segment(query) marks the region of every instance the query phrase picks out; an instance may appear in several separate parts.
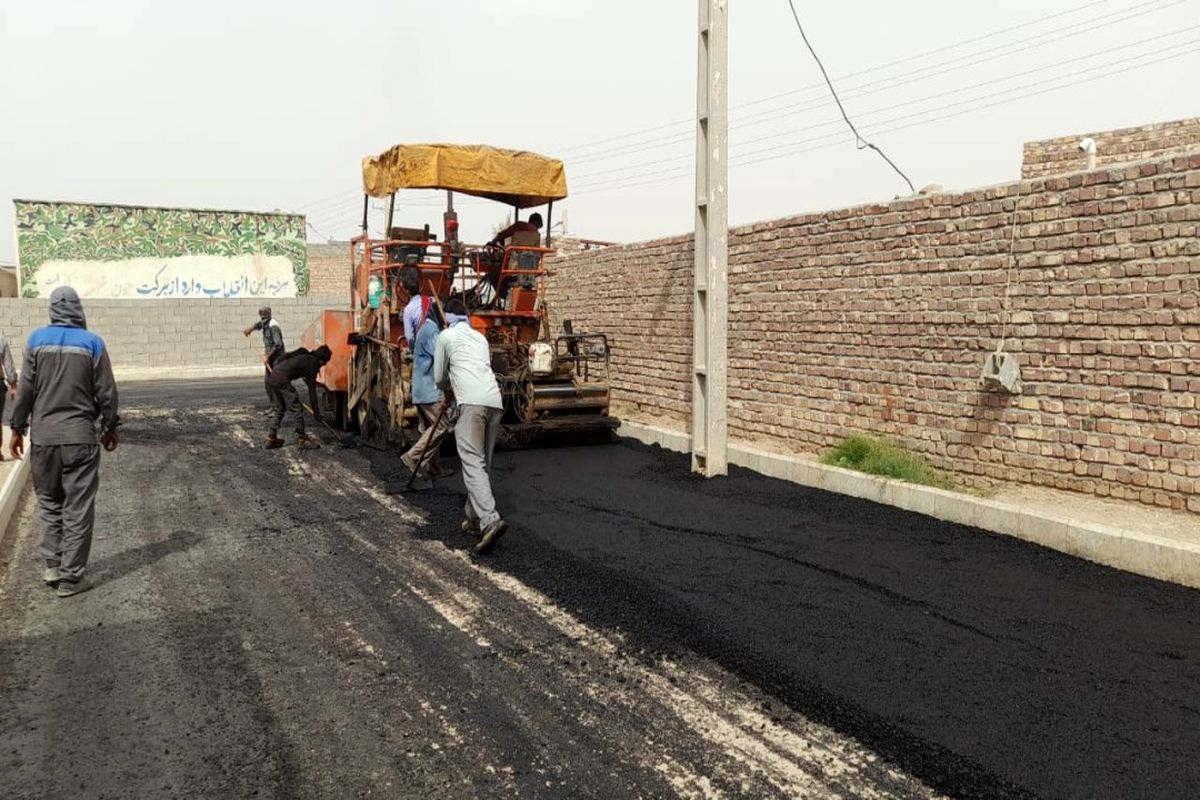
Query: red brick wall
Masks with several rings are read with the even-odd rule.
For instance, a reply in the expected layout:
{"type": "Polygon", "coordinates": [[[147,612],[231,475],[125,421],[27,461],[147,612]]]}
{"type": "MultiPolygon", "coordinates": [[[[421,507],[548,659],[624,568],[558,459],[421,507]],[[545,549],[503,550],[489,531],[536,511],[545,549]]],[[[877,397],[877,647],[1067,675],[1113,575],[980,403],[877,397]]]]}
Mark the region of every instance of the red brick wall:
{"type": "MultiPolygon", "coordinates": [[[[969,486],[1002,479],[1200,511],[1200,307],[1196,304],[1200,285],[1200,154],[953,194],[941,194],[771,221],[733,230],[730,241],[729,424],[731,438],[795,452],[818,453],[855,430],[897,437],[969,486]],[[1020,191],[1007,349],[1020,361],[1025,394],[1008,397],[982,392],[977,382],[984,358],[1001,336],[1012,208],[1020,191]]],[[[665,417],[682,429],[690,413],[691,284],[692,248],[688,236],[568,256],[555,262],[549,295],[554,321],[570,316],[578,328],[611,333],[616,400],[630,413],[665,417]]]]}
{"type": "Polygon", "coordinates": [[[1193,151],[1200,151],[1200,117],[1110,131],[1080,134],[1025,143],[1021,177],[1032,178],[1086,170],[1087,156],[1078,146],[1080,141],[1090,136],[1097,144],[1097,166],[1104,166],[1156,158],[1193,151]]]}
{"type": "Polygon", "coordinates": [[[349,244],[345,242],[328,244],[317,244],[309,243],[307,247],[307,259],[310,279],[309,296],[328,296],[335,295],[349,298],[350,267],[349,244]]]}
{"type": "Polygon", "coordinates": [[[563,319],[572,319],[575,332],[609,333],[613,354],[614,400],[645,416],[665,416],[681,423],[690,417],[691,290],[692,246],[691,237],[678,237],[631,246],[609,247],[551,261],[551,271],[560,271],[550,279],[550,310],[552,331],[559,332],[563,319]]]}

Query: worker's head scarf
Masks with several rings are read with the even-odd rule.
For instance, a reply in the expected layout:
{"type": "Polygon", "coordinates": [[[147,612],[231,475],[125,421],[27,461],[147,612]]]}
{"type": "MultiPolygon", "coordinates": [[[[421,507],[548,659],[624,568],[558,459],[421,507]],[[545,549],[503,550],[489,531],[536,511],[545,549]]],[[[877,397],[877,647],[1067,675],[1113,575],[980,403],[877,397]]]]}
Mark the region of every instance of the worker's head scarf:
{"type": "Polygon", "coordinates": [[[49,317],[51,325],[86,329],[86,320],[82,304],[76,290],[68,286],[64,286],[54,289],[51,295],[49,307],[49,317]]]}

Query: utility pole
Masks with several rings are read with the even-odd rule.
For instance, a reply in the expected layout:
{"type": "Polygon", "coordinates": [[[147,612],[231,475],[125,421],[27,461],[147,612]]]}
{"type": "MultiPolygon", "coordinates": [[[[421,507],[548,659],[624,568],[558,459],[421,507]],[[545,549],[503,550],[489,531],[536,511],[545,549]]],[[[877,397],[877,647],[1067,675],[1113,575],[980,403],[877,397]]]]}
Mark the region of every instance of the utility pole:
{"type": "Polygon", "coordinates": [[[692,469],[708,477],[727,474],[727,328],[728,312],[727,209],[728,141],[727,0],[699,0],[697,101],[696,202],[693,323],[692,469]]]}

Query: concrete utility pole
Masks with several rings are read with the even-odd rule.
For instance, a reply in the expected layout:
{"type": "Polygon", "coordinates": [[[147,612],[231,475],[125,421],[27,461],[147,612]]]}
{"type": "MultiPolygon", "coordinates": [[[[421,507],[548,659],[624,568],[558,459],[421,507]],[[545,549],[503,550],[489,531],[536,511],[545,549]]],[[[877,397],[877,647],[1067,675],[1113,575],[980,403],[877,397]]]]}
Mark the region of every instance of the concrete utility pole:
{"type": "Polygon", "coordinates": [[[728,154],[727,81],[727,0],[699,0],[699,21],[697,98],[696,204],[693,324],[692,469],[708,477],[727,474],[727,330],[728,308],[727,245],[728,226],[727,201],[728,154]]]}

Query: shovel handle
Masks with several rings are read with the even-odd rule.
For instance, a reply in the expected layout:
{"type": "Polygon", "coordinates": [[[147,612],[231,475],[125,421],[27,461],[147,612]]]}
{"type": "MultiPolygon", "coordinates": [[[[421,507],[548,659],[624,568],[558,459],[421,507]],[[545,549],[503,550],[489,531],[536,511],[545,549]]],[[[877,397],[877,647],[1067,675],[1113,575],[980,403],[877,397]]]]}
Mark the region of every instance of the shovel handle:
{"type": "MultiPolygon", "coordinates": [[[[427,445],[423,451],[419,460],[406,485],[406,489],[411,489],[417,475],[421,468],[425,463],[432,448],[427,445]]],[[[439,407],[439,411],[432,427],[435,430],[439,427],[446,413],[448,406],[447,402],[443,400],[439,407]]]]}

